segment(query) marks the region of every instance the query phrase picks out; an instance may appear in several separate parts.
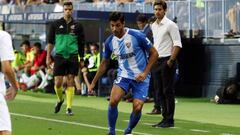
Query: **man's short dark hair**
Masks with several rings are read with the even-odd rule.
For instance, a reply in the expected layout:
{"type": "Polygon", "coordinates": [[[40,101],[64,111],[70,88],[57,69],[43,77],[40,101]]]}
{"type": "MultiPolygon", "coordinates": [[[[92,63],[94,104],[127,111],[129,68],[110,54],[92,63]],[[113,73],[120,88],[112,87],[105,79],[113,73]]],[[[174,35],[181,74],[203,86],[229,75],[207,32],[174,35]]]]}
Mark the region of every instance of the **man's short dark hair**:
{"type": "Polygon", "coordinates": [[[142,22],[145,23],[148,21],[147,17],[143,14],[139,14],[136,19],[136,21],[142,22]]]}
{"type": "Polygon", "coordinates": [[[158,5],[162,6],[165,11],[167,8],[167,2],[166,4],[165,0],[156,0],[153,5],[153,7],[157,5],[158,5]]]}
{"type": "Polygon", "coordinates": [[[66,2],[64,2],[63,6],[73,6],[72,2],[68,1],[66,2]]]}
{"type": "Polygon", "coordinates": [[[124,15],[122,13],[116,12],[112,12],[109,16],[109,21],[115,21],[115,22],[119,20],[123,23],[125,20],[124,19],[124,15]]]}
{"type": "Polygon", "coordinates": [[[32,45],[34,46],[40,49],[41,49],[41,43],[40,42],[36,42],[32,45]]]}
{"type": "Polygon", "coordinates": [[[98,43],[91,43],[90,46],[95,46],[97,50],[99,50],[99,46],[98,43]]]}
{"type": "Polygon", "coordinates": [[[23,45],[28,45],[26,46],[30,47],[30,43],[29,40],[24,40],[20,45],[21,48],[23,45]]]}

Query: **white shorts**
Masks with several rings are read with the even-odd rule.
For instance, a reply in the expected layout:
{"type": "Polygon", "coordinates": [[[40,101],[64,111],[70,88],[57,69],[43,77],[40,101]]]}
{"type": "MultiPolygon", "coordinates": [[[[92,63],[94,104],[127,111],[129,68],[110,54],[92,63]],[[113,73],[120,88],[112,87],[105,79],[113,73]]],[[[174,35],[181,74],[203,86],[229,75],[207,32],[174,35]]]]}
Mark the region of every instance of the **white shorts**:
{"type": "Polygon", "coordinates": [[[0,93],[0,131],[4,131],[8,130],[6,131],[10,131],[12,130],[10,116],[8,108],[4,97],[3,94],[0,93]]]}

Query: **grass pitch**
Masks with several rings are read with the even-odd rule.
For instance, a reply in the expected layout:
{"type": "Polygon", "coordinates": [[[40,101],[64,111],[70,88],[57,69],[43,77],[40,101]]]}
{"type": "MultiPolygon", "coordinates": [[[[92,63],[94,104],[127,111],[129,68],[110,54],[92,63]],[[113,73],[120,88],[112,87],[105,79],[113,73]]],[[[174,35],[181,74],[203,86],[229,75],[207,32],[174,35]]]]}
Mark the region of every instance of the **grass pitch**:
{"type": "MultiPolygon", "coordinates": [[[[66,101],[63,105],[61,111],[57,114],[53,113],[56,100],[56,95],[28,92],[19,92],[15,100],[8,103],[12,119],[13,131],[13,135],[106,135],[108,131],[107,120],[107,115],[108,101],[102,97],[89,97],[75,96],[74,99],[73,108],[74,116],[69,116],[65,115],[66,101]]],[[[158,128],[153,128],[150,126],[157,123],[162,119],[161,115],[147,115],[146,113],[151,111],[153,103],[146,103],[144,106],[141,120],[133,132],[134,135],[240,135],[240,105],[220,105],[209,102],[209,99],[203,98],[177,98],[178,102],[176,105],[175,118],[175,127],[166,129],[158,128]]],[[[117,125],[117,135],[123,135],[123,132],[127,125],[132,107],[132,103],[121,102],[119,105],[119,115],[117,125]]]]}

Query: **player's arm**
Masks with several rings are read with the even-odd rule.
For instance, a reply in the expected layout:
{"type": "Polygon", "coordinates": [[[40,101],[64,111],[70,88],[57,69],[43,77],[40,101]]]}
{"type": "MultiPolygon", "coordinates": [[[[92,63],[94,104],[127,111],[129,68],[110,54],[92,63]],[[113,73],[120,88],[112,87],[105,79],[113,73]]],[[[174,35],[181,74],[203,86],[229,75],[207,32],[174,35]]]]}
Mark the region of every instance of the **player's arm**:
{"type": "Polygon", "coordinates": [[[157,50],[153,47],[151,49],[150,47],[149,54],[149,60],[147,65],[144,71],[144,72],[148,74],[150,71],[154,63],[156,62],[158,58],[158,54],[157,50]]]}
{"type": "Polygon", "coordinates": [[[54,47],[53,44],[49,43],[48,44],[47,48],[47,52],[46,63],[47,67],[50,67],[52,61],[51,58],[51,53],[54,47]]]}
{"type": "Polygon", "coordinates": [[[84,52],[85,38],[83,26],[79,23],[78,38],[78,53],[81,59],[83,60],[84,54],[84,52]]]}
{"type": "Polygon", "coordinates": [[[79,26],[78,30],[79,28],[78,33],[78,52],[80,59],[80,66],[81,68],[84,67],[84,58],[83,60],[84,56],[84,52],[85,38],[83,26],[79,23],[78,28],[79,26]]]}
{"type": "Polygon", "coordinates": [[[104,59],[102,60],[97,72],[90,86],[91,87],[87,89],[89,89],[89,93],[92,93],[93,91],[94,86],[95,88],[96,83],[101,76],[106,72],[107,67],[109,63],[109,59],[102,58],[104,59]]]}
{"type": "Polygon", "coordinates": [[[153,65],[157,60],[158,58],[158,54],[157,50],[153,47],[151,42],[146,36],[141,33],[140,32],[138,37],[141,42],[140,46],[144,48],[146,49],[144,50],[148,50],[149,54],[148,63],[146,67],[143,72],[136,76],[136,81],[144,81],[146,77],[149,73],[153,65]]]}
{"type": "Polygon", "coordinates": [[[146,68],[145,68],[143,73],[138,75],[135,79],[137,80],[135,81],[144,81],[146,77],[149,73],[154,63],[155,63],[158,58],[158,54],[157,50],[153,47],[152,46],[149,50],[149,60],[147,65],[146,68]]]}
{"type": "Polygon", "coordinates": [[[15,78],[15,73],[12,67],[11,66],[11,62],[7,60],[6,61],[2,61],[1,63],[2,69],[2,71],[7,78],[11,85],[11,86],[8,90],[5,96],[5,97],[7,100],[11,100],[14,99],[17,93],[18,87],[17,82],[15,78]]]}
{"type": "Polygon", "coordinates": [[[48,34],[48,39],[47,52],[46,63],[47,67],[50,67],[52,61],[51,60],[51,53],[54,47],[55,39],[55,29],[54,24],[56,23],[52,23],[50,26],[48,34]]]}

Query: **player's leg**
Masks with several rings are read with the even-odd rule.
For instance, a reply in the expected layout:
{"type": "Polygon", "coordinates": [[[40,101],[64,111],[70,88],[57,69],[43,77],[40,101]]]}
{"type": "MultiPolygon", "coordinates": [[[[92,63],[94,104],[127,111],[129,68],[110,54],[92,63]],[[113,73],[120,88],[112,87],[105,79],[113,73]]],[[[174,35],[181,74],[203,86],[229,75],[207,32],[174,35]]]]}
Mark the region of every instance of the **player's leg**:
{"type": "Polygon", "coordinates": [[[9,111],[5,100],[3,95],[0,92],[0,135],[11,135],[11,123],[9,111]]]}
{"type": "Polygon", "coordinates": [[[54,87],[55,92],[58,99],[58,100],[55,106],[55,113],[58,113],[59,112],[64,101],[62,91],[63,93],[62,81],[63,83],[63,76],[55,76],[54,79],[55,84],[54,87]]]}
{"type": "Polygon", "coordinates": [[[70,57],[69,61],[67,61],[67,64],[68,66],[66,70],[67,72],[67,87],[65,93],[66,91],[67,105],[66,114],[69,115],[73,115],[72,108],[72,104],[75,90],[74,83],[74,77],[78,75],[79,69],[79,65],[78,56],[76,55],[70,57]]]}
{"type": "Polygon", "coordinates": [[[133,99],[134,97],[133,104],[133,108],[132,112],[130,116],[130,120],[129,121],[128,126],[125,130],[125,134],[131,134],[132,131],[135,127],[139,121],[141,117],[142,112],[142,108],[144,104],[144,102],[146,99],[148,94],[149,82],[150,81],[142,82],[138,82],[134,81],[133,80],[132,85],[133,99]]]}
{"type": "Polygon", "coordinates": [[[66,94],[67,103],[66,114],[69,115],[73,115],[72,108],[72,104],[75,90],[74,85],[74,77],[76,76],[72,75],[68,75],[67,78],[67,87],[65,92],[66,94]]]}
{"type": "Polygon", "coordinates": [[[108,111],[108,118],[109,130],[109,134],[111,135],[115,135],[115,129],[116,123],[118,116],[118,107],[117,109],[118,104],[124,95],[129,89],[129,84],[131,80],[129,79],[123,78],[121,77],[117,77],[115,81],[111,92],[109,104],[108,111]]]}
{"type": "Polygon", "coordinates": [[[54,66],[53,70],[54,80],[54,89],[58,99],[58,101],[55,106],[55,113],[58,113],[59,112],[64,101],[62,91],[63,93],[63,88],[62,84],[63,82],[63,78],[66,73],[66,61],[63,57],[59,56],[56,55],[54,58],[54,66]]]}

